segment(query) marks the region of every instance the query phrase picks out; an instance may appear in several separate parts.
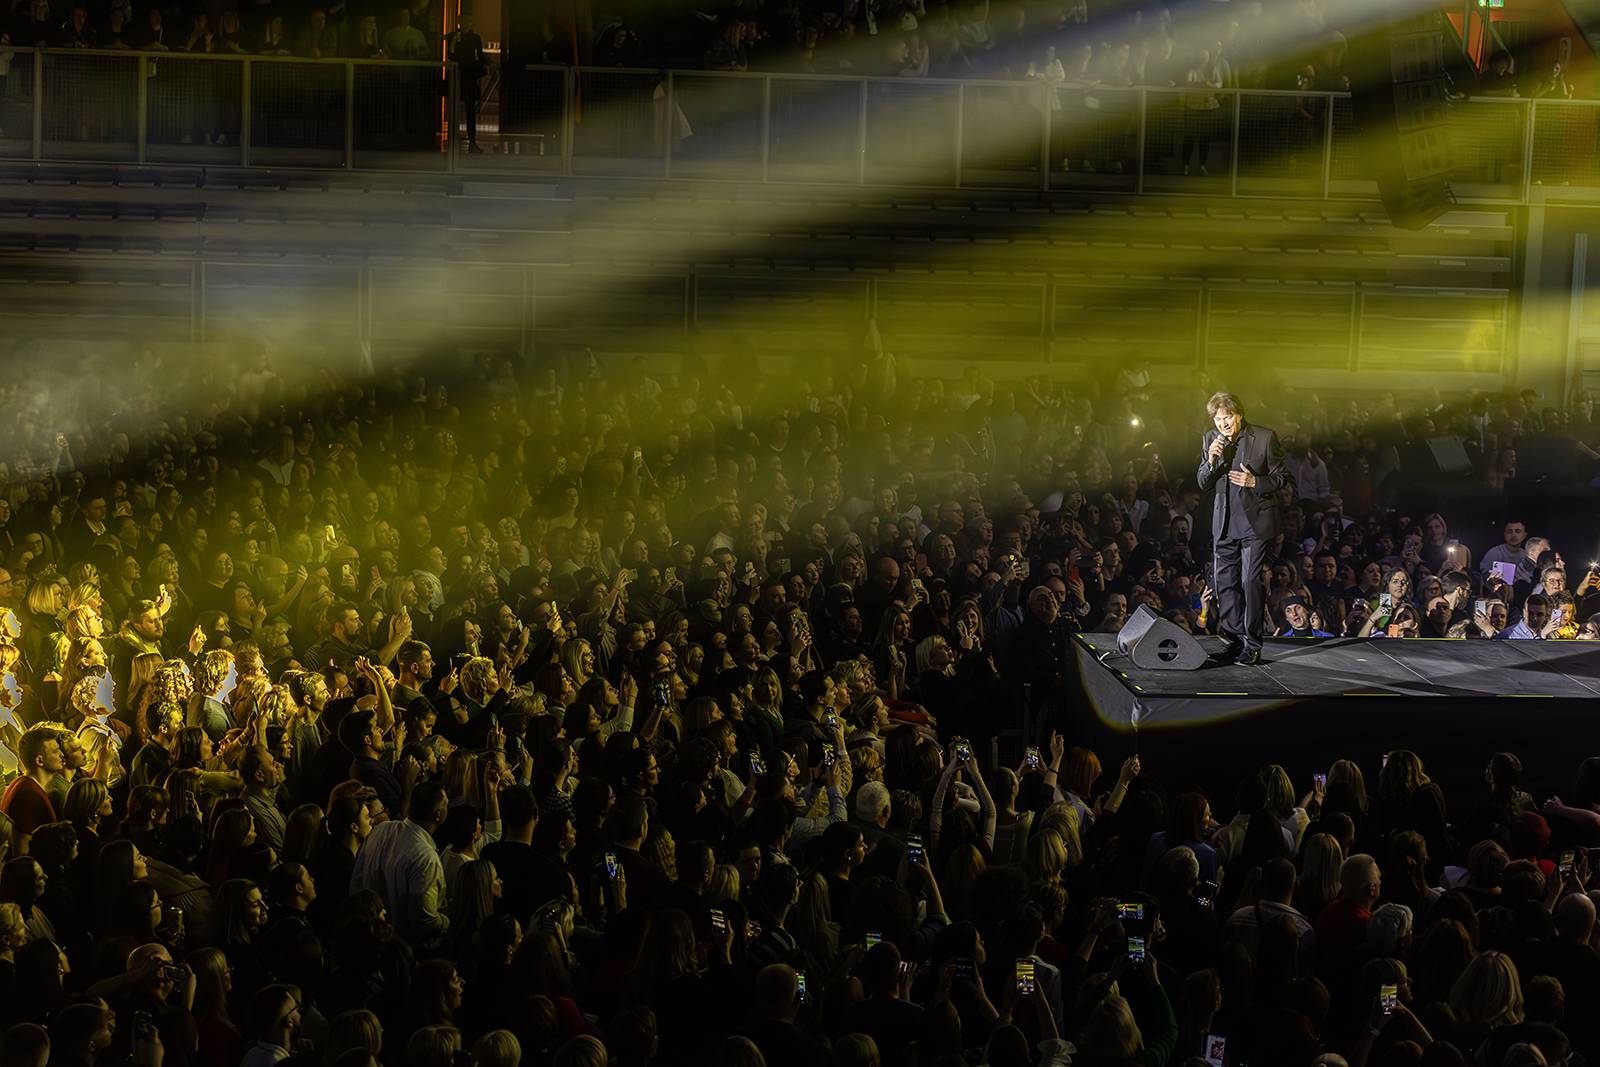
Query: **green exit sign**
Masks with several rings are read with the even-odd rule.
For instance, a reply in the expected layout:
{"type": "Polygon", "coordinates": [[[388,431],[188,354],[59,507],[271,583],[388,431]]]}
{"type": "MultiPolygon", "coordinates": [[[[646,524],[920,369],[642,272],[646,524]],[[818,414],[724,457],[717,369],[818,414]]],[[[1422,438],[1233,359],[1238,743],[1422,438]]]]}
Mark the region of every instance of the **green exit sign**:
{"type": "Polygon", "coordinates": [[[1478,6],[1488,8],[1503,8],[1505,5],[1505,0],[1478,0],[1478,6]]]}

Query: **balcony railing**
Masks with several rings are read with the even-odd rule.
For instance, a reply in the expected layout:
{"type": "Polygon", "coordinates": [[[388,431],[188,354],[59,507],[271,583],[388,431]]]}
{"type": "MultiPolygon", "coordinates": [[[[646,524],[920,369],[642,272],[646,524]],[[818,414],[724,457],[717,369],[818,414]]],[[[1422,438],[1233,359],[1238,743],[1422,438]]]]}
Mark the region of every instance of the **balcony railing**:
{"type": "Polygon", "coordinates": [[[454,100],[451,69],[443,63],[283,58],[191,53],[37,49],[0,51],[0,159],[365,169],[444,170],[448,165],[445,117],[454,100]]]}
{"type": "MultiPolygon", "coordinates": [[[[482,154],[467,154],[465,120],[453,68],[442,63],[41,49],[0,51],[0,159],[596,176],[946,188],[983,188],[1321,199],[1376,196],[1363,157],[1394,147],[1357,129],[1349,95],[1335,93],[1050,86],[1046,83],[506,66],[478,121],[482,154]]],[[[1600,200],[1600,102],[1472,99],[1449,109],[1459,198],[1512,203],[1538,199],[1600,200]]]]}

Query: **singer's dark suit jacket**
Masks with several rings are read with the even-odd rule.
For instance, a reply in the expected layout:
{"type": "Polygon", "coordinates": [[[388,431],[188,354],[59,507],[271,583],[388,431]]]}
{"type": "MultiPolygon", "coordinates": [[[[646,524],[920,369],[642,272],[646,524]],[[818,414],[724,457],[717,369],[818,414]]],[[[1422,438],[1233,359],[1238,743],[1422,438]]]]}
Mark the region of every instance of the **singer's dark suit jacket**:
{"type": "Polygon", "coordinates": [[[1225,498],[1228,491],[1233,490],[1255,535],[1264,540],[1274,538],[1283,531],[1277,493],[1285,485],[1292,485],[1293,481],[1274,430],[1246,423],[1242,426],[1231,450],[1231,460],[1228,452],[1213,466],[1208,459],[1211,444],[1220,434],[1213,428],[1204,435],[1197,481],[1202,490],[1216,488],[1213,500],[1213,538],[1222,539],[1226,532],[1225,498]],[[1228,469],[1249,471],[1257,475],[1256,487],[1233,486],[1225,480],[1228,469]]]}

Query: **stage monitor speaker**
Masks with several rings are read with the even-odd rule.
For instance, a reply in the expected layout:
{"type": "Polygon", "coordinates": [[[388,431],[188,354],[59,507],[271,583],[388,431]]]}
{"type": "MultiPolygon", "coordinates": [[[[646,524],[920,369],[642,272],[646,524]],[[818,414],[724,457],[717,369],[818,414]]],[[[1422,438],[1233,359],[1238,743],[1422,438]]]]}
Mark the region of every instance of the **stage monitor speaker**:
{"type": "Polygon", "coordinates": [[[1161,617],[1146,605],[1141,605],[1127,621],[1117,637],[1119,651],[1130,658],[1137,668],[1149,670],[1195,670],[1205,665],[1207,657],[1203,648],[1194,637],[1172,622],[1161,617]]]}
{"type": "Polygon", "coordinates": [[[1428,447],[1441,475],[1459,475],[1470,474],[1473,470],[1473,464],[1466,448],[1464,439],[1458,436],[1446,436],[1428,439],[1428,447]]]}
{"type": "Polygon", "coordinates": [[[1421,443],[1413,443],[1401,457],[1402,471],[1407,474],[1420,477],[1465,475],[1472,472],[1473,466],[1463,438],[1456,436],[1432,437],[1421,443]]]}

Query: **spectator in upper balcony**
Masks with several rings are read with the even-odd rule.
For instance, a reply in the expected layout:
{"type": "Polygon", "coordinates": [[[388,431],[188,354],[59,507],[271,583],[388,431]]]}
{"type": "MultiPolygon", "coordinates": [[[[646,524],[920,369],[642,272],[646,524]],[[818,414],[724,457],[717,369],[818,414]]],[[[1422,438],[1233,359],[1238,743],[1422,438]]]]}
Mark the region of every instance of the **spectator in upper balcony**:
{"type": "Polygon", "coordinates": [[[369,14],[361,17],[350,43],[345,50],[347,57],[363,59],[381,59],[388,58],[379,36],[377,16],[369,14]]]}
{"type": "Polygon", "coordinates": [[[170,34],[163,20],[162,10],[158,7],[152,7],[146,13],[137,30],[130,35],[130,41],[136,49],[147,51],[169,51],[171,47],[169,40],[170,34]]]}
{"type": "MultiPolygon", "coordinates": [[[[256,50],[258,54],[269,56],[288,56],[292,54],[289,41],[285,33],[283,16],[274,14],[267,22],[261,39],[256,50]]],[[[288,471],[292,471],[293,463],[291,456],[283,480],[279,484],[288,485],[288,471]]],[[[288,439],[292,448],[292,433],[288,439]]]]}
{"type": "Polygon", "coordinates": [[[918,19],[919,32],[926,44],[928,55],[928,73],[931,78],[956,78],[970,76],[974,69],[971,59],[957,38],[953,17],[946,11],[936,11],[918,19]]]}
{"type": "Polygon", "coordinates": [[[929,69],[930,55],[926,38],[915,15],[908,11],[901,19],[899,38],[905,44],[905,54],[904,59],[896,73],[898,77],[926,77],[929,69]]]}
{"type": "Polygon", "coordinates": [[[412,24],[412,10],[404,6],[397,9],[394,16],[394,25],[386,34],[383,41],[383,49],[390,58],[400,60],[419,60],[427,58],[428,47],[426,38],[423,33],[412,24]]]}
{"type": "Polygon", "coordinates": [[[954,6],[954,32],[957,40],[963,49],[974,56],[995,48],[997,42],[990,21],[990,0],[966,0],[954,6]]]}
{"type": "Polygon", "coordinates": [[[1004,80],[1021,80],[1028,66],[1031,51],[1035,48],[1035,37],[1028,26],[1026,9],[1014,2],[1001,5],[994,11],[991,24],[995,42],[983,65],[986,77],[1004,80]]]}
{"type": "Polygon", "coordinates": [[[592,61],[594,66],[631,68],[642,66],[640,43],[637,34],[631,29],[619,22],[602,29],[594,48],[592,61]]]}
{"type": "Polygon", "coordinates": [[[572,66],[574,62],[573,31],[553,16],[544,15],[537,30],[535,42],[529,54],[529,60],[534,63],[565,66],[572,66]]]}
{"type": "Polygon", "coordinates": [[[1513,97],[1520,96],[1517,77],[1514,70],[1514,60],[1510,53],[1504,50],[1498,50],[1491,57],[1488,68],[1480,73],[1475,94],[1480,96],[1513,97]]]}
{"type": "Polygon", "coordinates": [[[707,70],[728,71],[745,71],[749,69],[749,60],[746,37],[746,24],[741,20],[729,19],[721,27],[720,32],[704,54],[702,66],[707,70]]]}
{"type": "Polygon", "coordinates": [[[337,33],[329,24],[326,11],[320,8],[313,8],[295,44],[295,54],[312,59],[331,58],[338,56],[337,33]]]}
{"type": "Polygon", "coordinates": [[[468,153],[482,153],[477,143],[477,121],[482,99],[483,79],[488,73],[482,38],[475,31],[471,12],[464,12],[460,15],[457,28],[450,36],[447,43],[449,57],[457,65],[458,79],[458,94],[465,112],[468,136],[468,153]]]}
{"type": "Polygon", "coordinates": [[[1324,39],[1317,55],[1314,88],[1319,91],[1328,92],[1345,92],[1350,90],[1350,81],[1344,72],[1344,60],[1349,44],[1342,34],[1332,32],[1324,39]]]}
{"type": "Polygon", "coordinates": [[[203,11],[197,11],[193,17],[190,28],[184,43],[183,51],[194,53],[210,53],[215,51],[216,35],[210,24],[209,16],[203,11]]]}
{"type": "Polygon", "coordinates": [[[219,19],[215,45],[215,51],[232,55],[243,55],[248,53],[238,12],[230,9],[223,11],[219,19]]]}
{"type": "Polygon", "coordinates": [[[1126,41],[1115,42],[1101,39],[1095,46],[1095,56],[1092,69],[1093,80],[1110,88],[1125,88],[1133,85],[1135,74],[1132,59],[1132,45],[1126,41]]]}
{"type": "Polygon", "coordinates": [[[56,44],[60,31],[51,16],[48,0],[32,0],[26,20],[18,20],[17,26],[11,33],[12,43],[18,47],[27,48],[52,47],[56,44]]]}
{"type": "Polygon", "coordinates": [[[1142,57],[1137,59],[1138,83],[1146,86],[1160,88],[1175,87],[1186,81],[1188,67],[1183,58],[1177,51],[1176,43],[1170,35],[1162,32],[1141,41],[1142,57]]]}
{"type": "Polygon", "coordinates": [[[1185,83],[1189,91],[1183,94],[1185,129],[1180,151],[1180,158],[1185,176],[1190,173],[1190,157],[1201,175],[1208,175],[1207,163],[1212,140],[1216,136],[1221,103],[1216,91],[1223,83],[1221,72],[1208,50],[1202,49],[1196,53],[1194,61],[1186,72],[1185,83]]]}
{"type": "Polygon", "coordinates": [[[132,47],[127,38],[127,24],[125,12],[114,8],[108,14],[104,32],[99,35],[99,47],[106,49],[125,50],[132,47]]]}
{"type": "Polygon", "coordinates": [[[431,0],[410,0],[411,24],[423,35],[427,48],[427,55],[423,58],[438,58],[443,36],[437,11],[431,0]]]}
{"type": "Polygon", "coordinates": [[[1046,16],[1047,26],[1044,35],[1056,48],[1059,53],[1066,54],[1088,43],[1086,28],[1089,22],[1087,0],[1060,0],[1055,6],[1054,17],[1046,16]]]}
{"type": "Polygon", "coordinates": [[[107,22],[111,13],[118,12],[122,14],[124,28],[135,23],[135,15],[132,0],[110,0],[110,3],[98,4],[91,8],[91,12],[104,12],[107,22]]]}
{"type": "Polygon", "coordinates": [[[62,28],[61,46],[68,48],[90,49],[99,47],[97,34],[89,21],[87,9],[81,4],[75,4],[72,9],[67,21],[62,28]]]}
{"type": "Polygon", "coordinates": [[[855,73],[871,77],[899,77],[914,70],[909,46],[903,38],[896,36],[870,38],[870,49],[861,59],[855,69],[855,73]]]}

